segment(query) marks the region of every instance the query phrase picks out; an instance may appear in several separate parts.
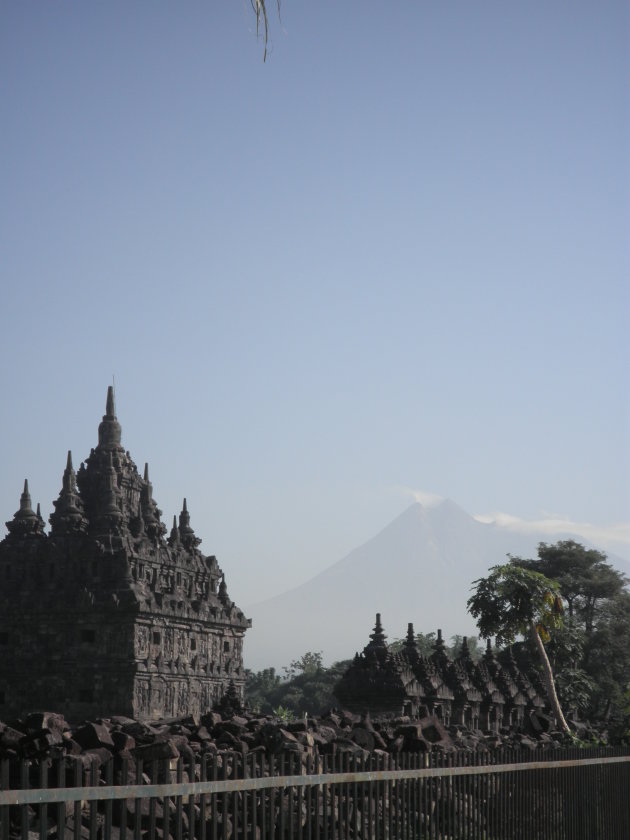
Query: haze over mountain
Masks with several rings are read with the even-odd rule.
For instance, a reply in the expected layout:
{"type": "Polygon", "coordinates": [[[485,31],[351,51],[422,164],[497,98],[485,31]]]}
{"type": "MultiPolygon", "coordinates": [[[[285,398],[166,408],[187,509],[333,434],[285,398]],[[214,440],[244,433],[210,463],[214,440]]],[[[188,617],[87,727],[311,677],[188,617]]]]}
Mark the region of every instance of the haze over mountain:
{"type": "MultiPolygon", "coordinates": [[[[351,657],[367,643],[376,612],[381,612],[385,630],[390,640],[404,636],[409,621],[413,621],[416,631],[429,632],[441,628],[446,638],[456,634],[476,636],[476,627],[466,608],[472,582],[487,573],[489,567],[504,562],[507,554],[526,557],[535,557],[538,543],[570,539],[586,544],[586,540],[574,534],[541,532],[519,533],[496,523],[480,522],[448,499],[431,508],[416,502],[371,539],[299,587],[247,608],[246,613],[254,622],[246,637],[245,665],[255,671],[270,666],[280,668],[309,650],[322,651],[326,663],[351,657]]],[[[611,557],[612,563],[628,573],[628,564],[611,557]]]]}

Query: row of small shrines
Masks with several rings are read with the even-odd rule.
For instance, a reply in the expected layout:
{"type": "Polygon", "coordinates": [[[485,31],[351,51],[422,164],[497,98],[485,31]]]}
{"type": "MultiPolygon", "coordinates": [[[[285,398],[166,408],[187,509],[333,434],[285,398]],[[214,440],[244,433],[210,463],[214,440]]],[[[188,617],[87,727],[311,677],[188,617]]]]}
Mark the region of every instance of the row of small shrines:
{"type": "Polygon", "coordinates": [[[395,715],[406,714],[416,718],[423,708],[441,718],[446,725],[458,724],[486,731],[497,731],[502,727],[519,726],[530,711],[539,711],[547,708],[543,688],[536,674],[526,674],[518,666],[510,648],[499,662],[489,640],[484,656],[478,661],[474,661],[464,637],[460,654],[453,660],[448,657],[440,629],[431,656],[422,656],[417,648],[413,625],[409,624],[406,638],[401,651],[393,652],[387,644],[380,617],[377,613],[375,627],[364,650],[357,654],[335,690],[335,694],[342,705],[352,711],[377,715],[395,715]]]}

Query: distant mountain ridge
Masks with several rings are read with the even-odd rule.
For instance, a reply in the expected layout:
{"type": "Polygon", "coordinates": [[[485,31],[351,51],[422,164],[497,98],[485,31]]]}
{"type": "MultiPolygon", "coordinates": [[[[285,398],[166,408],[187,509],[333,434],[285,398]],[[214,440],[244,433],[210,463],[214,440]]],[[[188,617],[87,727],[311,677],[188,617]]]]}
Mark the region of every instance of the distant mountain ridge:
{"type": "Polygon", "coordinates": [[[555,542],[561,539],[585,540],[568,533],[519,533],[491,523],[483,523],[472,517],[451,500],[446,499],[434,508],[414,503],[372,538],[300,586],[247,608],[245,613],[254,620],[252,629],[246,634],[244,656],[246,666],[255,670],[271,666],[279,668],[309,650],[323,652],[325,663],[351,657],[367,643],[376,611],[381,613],[385,630],[391,640],[405,636],[408,621],[413,621],[416,631],[429,632],[441,627],[446,638],[456,634],[476,636],[476,627],[466,608],[472,582],[487,573],[488,567],[505,562],[507,554],[526,557],[535,557],[539,542],[555,542]]]}

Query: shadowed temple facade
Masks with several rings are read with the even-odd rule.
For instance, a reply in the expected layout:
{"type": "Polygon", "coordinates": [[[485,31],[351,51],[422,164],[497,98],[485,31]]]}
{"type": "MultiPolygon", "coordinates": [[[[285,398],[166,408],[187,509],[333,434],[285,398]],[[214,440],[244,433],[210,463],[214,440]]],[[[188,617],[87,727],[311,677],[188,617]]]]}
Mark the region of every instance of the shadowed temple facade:
{"type": "Polygon", "coordinates": [[[215,557],[202,554],[185,502],[168,535],[153,495],[147,464],[142,477],[121,442],[121,427],[116,418],[113,389],[107,389],[106,411],[98,430],[98,444],[75,473],[70,451],[48,533],[38,507],[33,511],[27,480],[6,537],[0,543],[0,719],[21,715],[29,709],[44,708],[62,711],[69,719],[116,713],[146,720],[204,712],[223,696],[232,682],[241,698],[245,679],[242,655],[243,635],[251,623],[229,598],[224,576],[215,557]]]}

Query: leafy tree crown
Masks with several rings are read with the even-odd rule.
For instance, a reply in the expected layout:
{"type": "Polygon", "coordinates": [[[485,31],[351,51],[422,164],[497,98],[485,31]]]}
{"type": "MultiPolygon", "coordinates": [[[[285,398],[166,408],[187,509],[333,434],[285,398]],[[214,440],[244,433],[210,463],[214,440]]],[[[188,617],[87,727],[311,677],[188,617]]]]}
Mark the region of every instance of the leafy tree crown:
{"type": "Polygon", "coordinates": [[[543,641],[549,640],[551,630],[561,626],[562,606],[557,583],[538,572],[510,563],[490,568],[490,576],[474,581],[475,592],[468,601],[468,610],[477,622],[480,635],[485,638],[495,636],[498,644],[512,644],[517,635],[526,635],[533,620],[543,641]]]}

